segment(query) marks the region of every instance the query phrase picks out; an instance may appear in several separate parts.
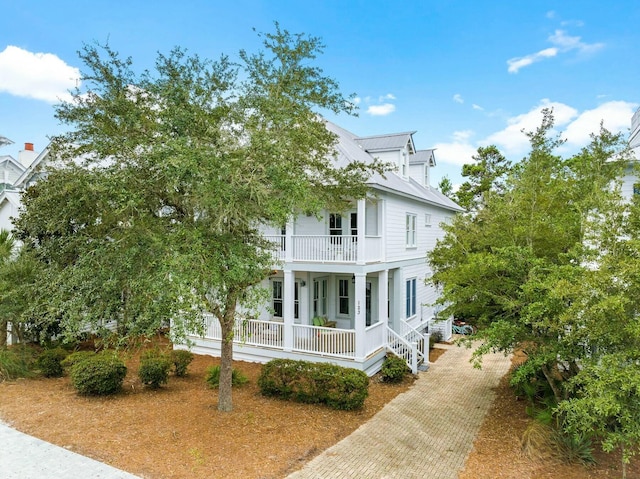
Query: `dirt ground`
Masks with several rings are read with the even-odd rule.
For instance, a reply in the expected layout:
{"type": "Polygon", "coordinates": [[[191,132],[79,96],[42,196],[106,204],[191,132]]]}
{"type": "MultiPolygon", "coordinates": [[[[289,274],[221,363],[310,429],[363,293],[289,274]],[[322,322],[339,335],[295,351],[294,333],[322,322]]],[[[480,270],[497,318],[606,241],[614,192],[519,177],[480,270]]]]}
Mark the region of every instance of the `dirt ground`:
{"type": "MultiPolygon", "coordinates": [[[[259,479],[283,478],[319,453],[348,435],[371,417],[393,398],[410,387],[414,379],[410,374],[403,383],[396,385],[382,383],[377,376],[372,378],[364,408],[358,411],[336,411],[323,406],[300,404],[262,397],[257,386],[261,364],[236,362],[234,366],[248,377],[248,383],[233,392],[234,411],[230,413],[217,412],[217,390],[209,389],[205,382],[206,369],[220,362],[218,358],[195,355],[186,378],[170,376],[168,384],[158,390],[151,390],[143,386],[137,377],[138,357],[134,356],[126,362],[129,369],[121,394],[105,398],[83,397],[76,394],[67,377],[56,379],[26,379],[0,384],[0,419],[21,431],[143,477],[154,479],[182,479],[197,477],[259,479]]],[[[435,350],[432,361],[445,350],[435,350]]]]}
{"type": "MultiPolygon", "coordinates": [[[[219,363],[217,358],[196,355],[186,378],[170,377],[168,385],[158,390],[150,390],[141,385],[136,375],[138,360],[134,356],[127,362],[129,370],[122,393],[106,398],[90,398],[77,395],[66,377],[57,379],[30,379],[0,383],[0,419],[24,432],[146,478],[157,479],[204,477],[211,478],[278,479],[298,469],[317,454],[345,437],[370,418],[388,402],[412,385],[412,377],[399,385],[388,385],[373,377],[363,410],[353,412],[337,411],[321,406],[299,404],[261,397],[256,382],[262,365],[237,361],[235,366],[249,378],[249,383],[234,390],[234,412],[222,414],[216,410],[217,392],[206,387],[204,379],[207,367],[219,363]]],[[[527,459],[520,451],[520,438],[528,423],[524,401],[516,401],[505,377],[498,388],[496,401],[485,419],[460,479],[606,479],[622,477],[618,456],[597,454],[598,466],[587,468],[550,461],[537,462],[527,459]]],[[[640,478],[639,461],[634,461],[628,472],[628,479],[640,478]]],[[[430,358],[434,362],[446,350],[434,349],[430,358]]]]}
{"type": "MultiPolygon", "coordinates": [[[[466,463],[465,468],[459,475],[459,479],[495,479],[500,478],[523,479],[610,479],[622,477],[619,453],[604,454],[598,446],[594,455],[597,462],[595,466],[568,465],[553,459],[533,461],[522,454],[521,441],[523,433],[532,420],[525,412],[527,404],[525,400],[518,400],[509,386],[507,374],[501,381],[496,391],[497,395],[474,442],[474,447],[466,463]]],[[[627,479],[640,479],[640,461],[633,459],[627,470],[627,479]]],[[[514,358],[515,364],[520,358],[514,358]]]]}

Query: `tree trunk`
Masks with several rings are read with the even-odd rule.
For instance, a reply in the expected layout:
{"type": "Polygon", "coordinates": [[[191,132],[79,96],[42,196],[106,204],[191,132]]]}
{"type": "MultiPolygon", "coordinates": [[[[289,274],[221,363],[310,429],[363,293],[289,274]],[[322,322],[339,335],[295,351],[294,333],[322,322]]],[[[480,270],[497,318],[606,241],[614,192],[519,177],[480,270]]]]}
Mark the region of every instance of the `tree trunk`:
{"type": "Polygon", "coordinates": [[[3,347],[7,345],[7,327],[8,325],[7,320],[2,319],[4,320],[0,320],[0,347],[3,347]]]}
{"type": "Polygon", "coordinates": [[[233,410],[232,397],[232,370],[233,348],[233,334],[234,318],[232,314],[229,321],[226,313],[221,322],[222,337],[221,348],[221,358],[219,383],[218,410],[224,412],[229,412],[233,410]]]}

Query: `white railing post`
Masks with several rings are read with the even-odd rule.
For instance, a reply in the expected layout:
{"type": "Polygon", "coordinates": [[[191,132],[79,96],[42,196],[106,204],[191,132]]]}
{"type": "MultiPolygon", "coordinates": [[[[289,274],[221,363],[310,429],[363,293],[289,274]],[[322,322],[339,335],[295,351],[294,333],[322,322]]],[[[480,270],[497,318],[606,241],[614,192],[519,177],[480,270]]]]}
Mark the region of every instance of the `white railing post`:
{"type": "Polygon", "coordinates": [[[412,372],[413,374],[417,374],[418,370],[418,343],[416,342],[412,342],[411,345],[412,354],[411,359],[411,366],[412,372]]]}
{"type": "Polygon", "coordinates": [[[294,275],[293,271],[284,270],[283,295],[284,304],[283,305],[283,318],[284,322],[283,329],[283,343],[285,351],[292,351],[294,342],[293,337],[294,309],[294,275]]]}
{"type": "Polygon", "coordinates": [[[365,265],[365,224],[366,208],[365,198],[357,200],[357,235],[356,260],[357,264],[361,265],[365,265]]]}
{"type": "Polygon", "coordinates": [[[289,220],[286,224],[285,229],[285,261],[290,263],[293,259],[294,250],[293,237],[293,233],[294,225],[293,221],[289,220]]]}
{"type": "Polygon", "coordinates": [[[356,343],[355,344],[355,352],[356,360],[364,360],[366,347],[366,309],[365,305],[366,301],[366,274],[362,273],[355,273],[355,308],[354,315],[356,343]]]}

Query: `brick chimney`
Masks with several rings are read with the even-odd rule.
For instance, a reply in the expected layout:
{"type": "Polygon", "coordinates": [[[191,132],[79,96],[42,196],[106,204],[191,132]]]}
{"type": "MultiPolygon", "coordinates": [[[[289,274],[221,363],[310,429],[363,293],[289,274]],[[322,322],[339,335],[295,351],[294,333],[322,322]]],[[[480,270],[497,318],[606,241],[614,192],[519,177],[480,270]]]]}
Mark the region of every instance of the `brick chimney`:
{"type": "Polygon", "coordinates": [[[24,150],[29,151],[34,151],[34,144],[32,143],[25,143],[25,145],[24,150]]]}

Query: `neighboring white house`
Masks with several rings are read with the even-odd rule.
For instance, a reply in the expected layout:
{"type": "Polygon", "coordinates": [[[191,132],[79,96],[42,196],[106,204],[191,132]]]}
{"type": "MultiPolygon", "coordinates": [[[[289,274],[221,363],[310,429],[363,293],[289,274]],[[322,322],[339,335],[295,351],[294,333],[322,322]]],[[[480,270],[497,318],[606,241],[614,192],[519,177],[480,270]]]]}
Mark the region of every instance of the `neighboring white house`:
{"type": "MultiPolygon", "coordinates": [[[[640,184],[638,180],[637,174],[634,170],[633,166],[629,165],[626,173],[622,180],[621,189],[622,197],[629,201],[634,194],[640,194],[640,184]]],[[[632,118],[631,123],[631,131],[629,139],[629,145],[635,156],[636,161],[640,160],[640,108],[638,108],[632,118]]]]}
{"type": "Polygon", "coordinates": [[[33,143],[25,143],[25,148],[19,152],[17,161],[8,155],[0,156],[0,174],[2,178],[0,181],[0,229],[12,230],[13,226],[11,218],[18,216],[21,203],[20,200],[20,194],[23,189],[37,179],[38,174],[36,168],[48,156],[48,148],[41,153],[35,152],[33,143]]]}
{"type": "MultiPolygon", "coordinates": [[[[339,166],[352,161],[371,161],[376,158],[398,166],[396,171],[370,178],[371,194],[365,199],[355,201],[348,211],[324,211],[320,219],[302,214],[285,226],[263,233],[276,245],[278,260],[272,274],[262,285],[270,290],[271,300],[260,316],[237,323],[234,348],[234,359],[265,362],[273,358],[289,358],[331,362],[360,369],[372,375],[379,370],[387,351],[392,351],[405,359],[415,372],[420,362],[428,362],[428,329],[441,331],[446,340],[451,336],[451,321],[433,321],[436,312],[432,305],[437,298],[437,291],[424,283],[430,274],[425,255],[443,235],[442,225],[463,209],[429,185],[429,170],[435,166],[434,150],[415,150],[412,132],[366,137],[359,137],[327,121],[327,128],[338,136],[336,161],[339,166]]],[[[221,333],[218,321],[210,315],[206,320],[207,330],[204,338],[195,335],[190,337],[194,352],[219,355],[221,333]]]]}

